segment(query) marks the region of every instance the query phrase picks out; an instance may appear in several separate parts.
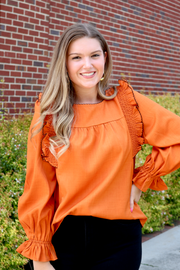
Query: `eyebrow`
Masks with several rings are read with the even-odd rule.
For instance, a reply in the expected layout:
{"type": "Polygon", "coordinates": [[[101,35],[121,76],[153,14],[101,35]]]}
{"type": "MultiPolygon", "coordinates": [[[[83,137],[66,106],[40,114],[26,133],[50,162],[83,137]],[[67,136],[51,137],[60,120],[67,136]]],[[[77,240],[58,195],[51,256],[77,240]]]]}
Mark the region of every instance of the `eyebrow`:
{"type": "MultiPolygon", "coordinates": [[[[74,55],[74,54],[77,55],[83,55],[80,53],[72,53],[67,56],[74,55]]],[[[91,54],[98,52],[103,52],[101,50],[98,50],[91,52],[91,54]]]]}

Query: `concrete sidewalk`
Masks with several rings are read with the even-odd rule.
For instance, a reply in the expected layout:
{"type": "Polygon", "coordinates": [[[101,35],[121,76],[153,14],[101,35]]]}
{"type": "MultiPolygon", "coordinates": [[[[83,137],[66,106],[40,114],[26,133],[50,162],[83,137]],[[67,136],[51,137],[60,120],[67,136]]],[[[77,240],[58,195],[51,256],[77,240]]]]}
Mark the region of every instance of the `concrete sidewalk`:
{"type": "Polygon", "coordinates": [[[142,244],[142,261],[141,266],[139,270],[180,270],[180,225],[177,226],[161,234],[147,241],[142,244]]]}

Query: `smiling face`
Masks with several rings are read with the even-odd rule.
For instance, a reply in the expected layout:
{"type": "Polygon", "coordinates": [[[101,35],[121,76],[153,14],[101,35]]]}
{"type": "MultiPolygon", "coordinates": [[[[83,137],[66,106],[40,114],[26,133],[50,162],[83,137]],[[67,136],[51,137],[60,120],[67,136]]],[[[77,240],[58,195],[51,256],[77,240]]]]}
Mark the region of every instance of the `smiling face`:
{"type": "Polygon", "coordinates": [[[69,47],[67,55],[66,65],[69,77],[73,85],[75,91],[93,90],[97,91],[97,85],[102,77],[103,76],[106,57],[106,52],[105,55],[98,40],[94,38],[83,37],[72,42],[69,47]]]}

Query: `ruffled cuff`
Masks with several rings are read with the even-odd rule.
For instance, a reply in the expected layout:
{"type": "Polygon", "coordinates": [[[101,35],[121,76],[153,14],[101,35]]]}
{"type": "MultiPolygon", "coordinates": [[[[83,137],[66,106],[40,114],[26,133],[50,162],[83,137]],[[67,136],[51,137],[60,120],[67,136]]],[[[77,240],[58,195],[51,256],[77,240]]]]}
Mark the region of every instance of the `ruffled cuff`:
{"type": "Polygon", "coordinates": [[[168,188],[164,182],[160,177],[156,175],[155,166],[154,162],[152,160],[150,155],[149,155],[146,160],[146,161],[143,166],[136,168],[134,172],[133,182],[140,190],[144,192],[149,188],[155,190],[167,190],[168,188]]]}
{"type": "Polygon", "coordinates": [[[56,252],[55,251],[54,247],[50,241],[49,242],[45,242],[34,240],[28,240],[26,241],[18,247],[16,251],[26,257],[32,260],[44,262],[57,260],[56,252]]]}

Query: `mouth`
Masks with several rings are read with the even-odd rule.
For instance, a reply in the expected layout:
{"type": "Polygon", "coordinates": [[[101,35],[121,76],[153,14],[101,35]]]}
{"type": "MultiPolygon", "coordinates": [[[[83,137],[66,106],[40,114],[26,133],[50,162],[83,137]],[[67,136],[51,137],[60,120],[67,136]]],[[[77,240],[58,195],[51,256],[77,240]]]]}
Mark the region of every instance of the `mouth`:
{"type": "Polygon", "coordinates": [[[96,72],[94,71],[95,72],[90,72],[80,73],[81,76],[85,78],[93,78],[96,72]]]}

